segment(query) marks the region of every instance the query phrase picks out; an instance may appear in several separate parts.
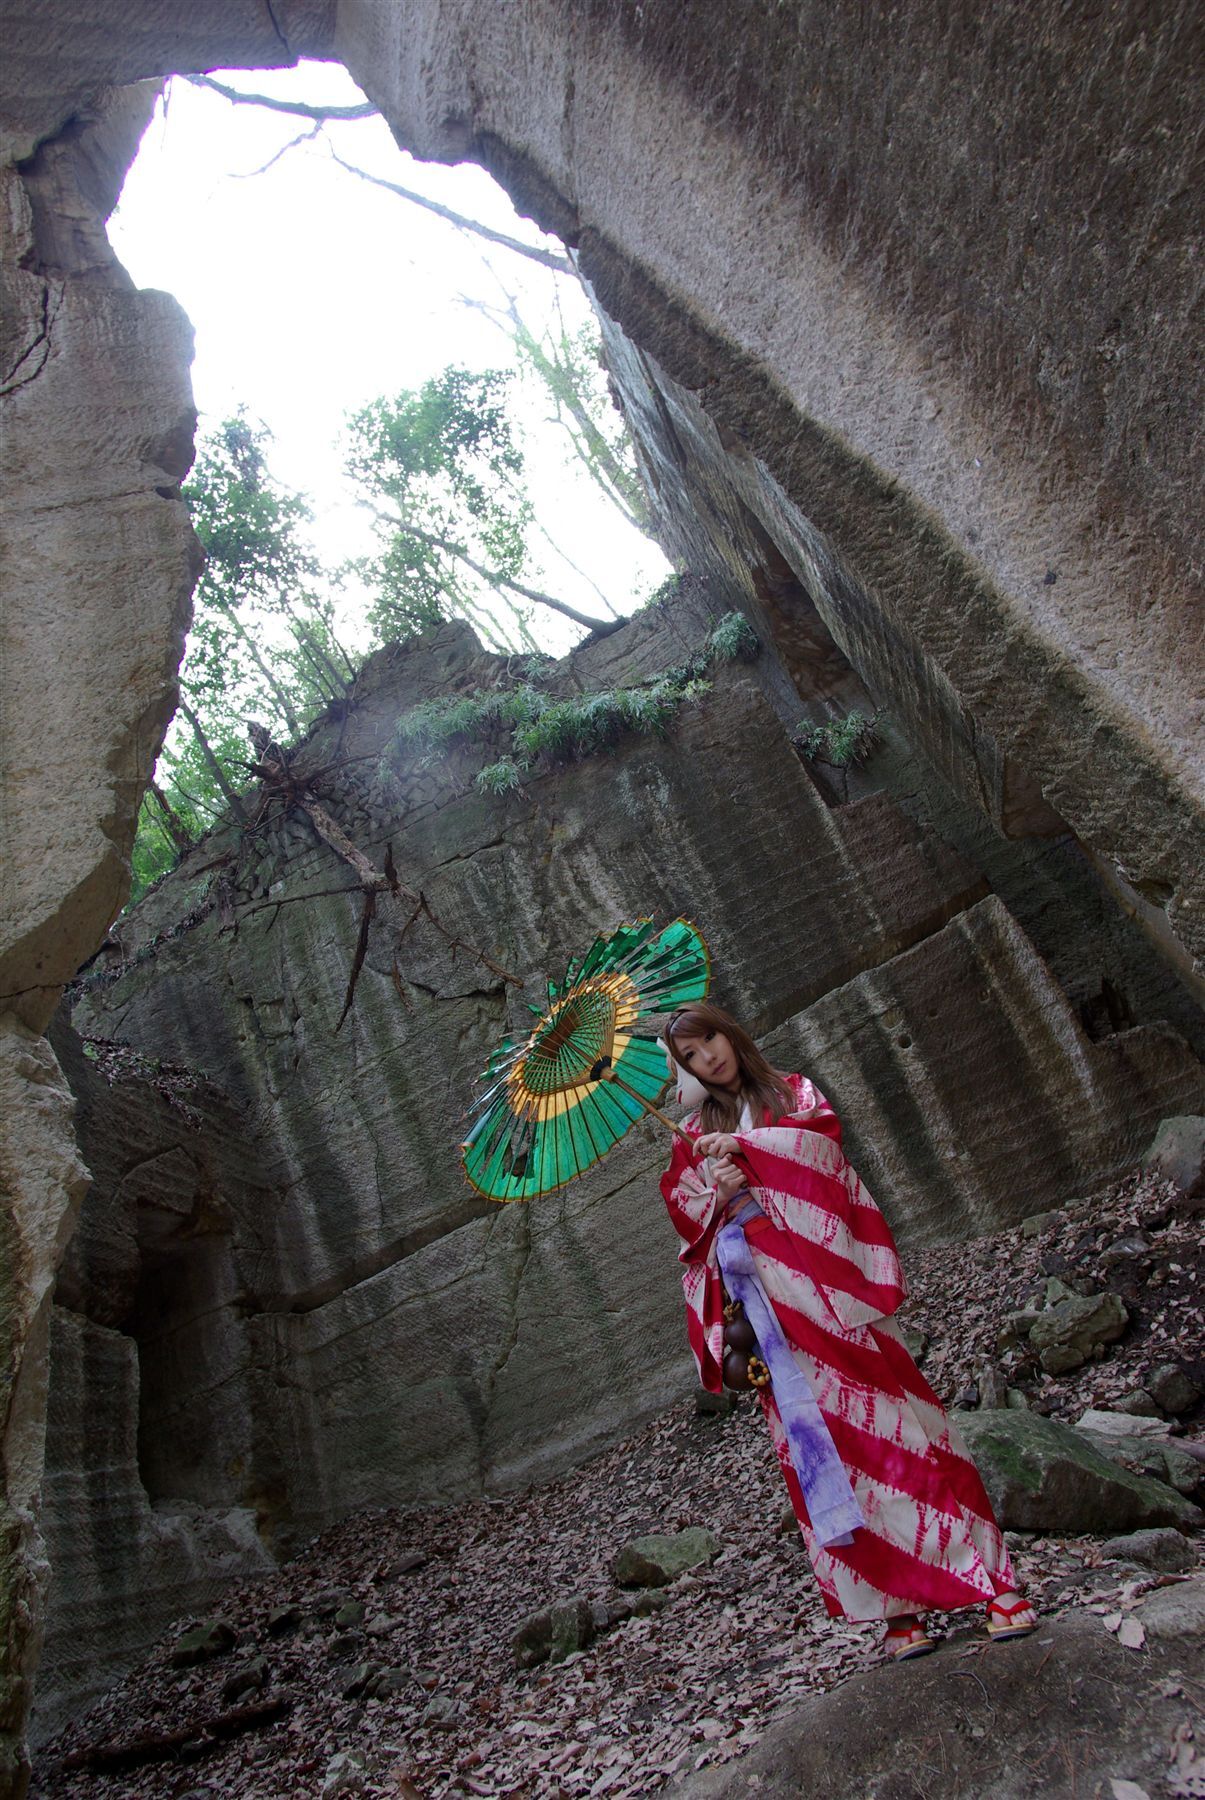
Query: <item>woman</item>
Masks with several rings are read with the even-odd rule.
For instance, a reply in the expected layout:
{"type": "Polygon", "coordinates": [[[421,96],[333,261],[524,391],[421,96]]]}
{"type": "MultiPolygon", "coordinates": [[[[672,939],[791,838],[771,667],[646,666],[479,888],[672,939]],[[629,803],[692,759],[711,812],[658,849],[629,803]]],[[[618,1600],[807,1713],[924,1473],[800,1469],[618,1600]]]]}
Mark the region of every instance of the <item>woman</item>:
{"type": "Polygon", "coordinates": [[[744,1311],[771,1379],[758,1391],[803,1536],[830,1615],[887,1621],[885,1645],[900,1660],[935,1648],[924,1629],[923,1612],[985,1603],[992,1637],[1024,1636],[1036,1628],[1034,1612],[1021,1596],[982,1481],[890,1319],[906,1292],[891,1231],[840,1149],[840,1123],[810,1080],[774,1070],[739,1024],[718,1006],[698,1002],[673,1015],[665,1035],[681,1098],[703,1102],[684,1128],[696,1136],[693,1154],[680,1137],[661,1185],[671,1219],[681,1238],[689,1335],[704,1388],[721,1391],[725,1357],[725,1312],[744,1311]]]}

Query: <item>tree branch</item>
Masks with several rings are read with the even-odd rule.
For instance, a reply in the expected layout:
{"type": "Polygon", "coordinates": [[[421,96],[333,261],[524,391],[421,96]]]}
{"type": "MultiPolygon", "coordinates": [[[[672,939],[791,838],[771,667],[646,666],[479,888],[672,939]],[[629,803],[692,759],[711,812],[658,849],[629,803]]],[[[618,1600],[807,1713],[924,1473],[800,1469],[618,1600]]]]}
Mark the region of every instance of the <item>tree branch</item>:
{"type": "Polygon", "coordinates": [[[420,194],[371,173],[342,159],[328,142],[328,150],[340,167],[357,176],[429,211],[460,229],[476,235],[561,274],[576,276],[576,270],[566,257],[522,242],[472,219],[420,194]]]}
{"type": "Polygon", "coordinates": [[[280,148],[264,163],[250,171],[234,172],[232,179],[250,179],[267,172],[290,151],[302,144],[311,141],[322,133],[323,121],[315,121],[308,130],[301,132],[280,148]]]}
{"type": "Polygon", "coordinates": [[[506,576],[479,563],[460,545],[437,534],[430,533],[406,520],[393,520],[374,508],[377,516],[426,544],[444,550],[493,586],[506,588],[529,600],[549,607],[599,635],[606,635],[626,623],[625,619],[602,620],[582,613],[567,603],[506,576]]]}
{"type": "Polygon", "coordinates": [[[232,103],[256,106],[280,113],[308,118],[319,123],[358,120],[378,116],[378,110],[369,101],[349,106],[321,106],[298,101],[288,101],[257,93],[246,93],[230,87],[207,75],[198,73],[183,75],[184,79],[192,85],[213,90],[232,103]]]}

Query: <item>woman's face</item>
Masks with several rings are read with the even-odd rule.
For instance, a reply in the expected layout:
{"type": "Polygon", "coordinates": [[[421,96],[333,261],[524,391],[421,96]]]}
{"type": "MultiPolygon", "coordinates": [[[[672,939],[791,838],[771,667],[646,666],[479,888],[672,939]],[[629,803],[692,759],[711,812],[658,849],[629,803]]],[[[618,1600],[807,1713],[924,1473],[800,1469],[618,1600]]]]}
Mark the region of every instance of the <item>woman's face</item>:
{"type": "Polygon", "coordinates": [[[728,1037],[717,1030],[709,1028],[696,1034],[683,1029],[673,1033],[673,1044],[678,1060],[698,1079],[710,1087],[739,1093],[741,1086],[740,1068],[735,1051],[728,1037]]]}

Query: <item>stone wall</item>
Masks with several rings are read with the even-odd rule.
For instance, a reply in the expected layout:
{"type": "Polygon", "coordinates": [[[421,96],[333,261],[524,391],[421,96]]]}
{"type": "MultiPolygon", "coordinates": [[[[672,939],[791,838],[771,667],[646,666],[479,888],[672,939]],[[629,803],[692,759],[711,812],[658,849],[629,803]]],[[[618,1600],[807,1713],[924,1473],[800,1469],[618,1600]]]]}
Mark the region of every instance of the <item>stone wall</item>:
{"type": "MultiPolygon", "coordinates": [[[[97,1044],[117,1039],[150,1065],[200,1071],[207,1118],[164,1148],[164,1104],[137,1082],[104,1093],[93,1073],[80,1135],[97,1180],[59,1286],[60,1302],[135,1345],[144,1387],[113,1388],[118,1407],[140,1405],[139,1471],[157,1506],[249,1509],[278,1551],[358,1506],[442,1501],[540,1479],[577,1461],[692,1385],[671,1234],[656,1193],[666,1134],[649,1123],[574,1186],[529,1207],[496,1208],[464,1186],[456,1146],[485,1054],[593,933],[645,912],[698,918],[716,955],[718,997],[749,1018],[785,1065],[806,1067],[848,1121],[848,1145],[906,1245],[973,1235],[1101,1185],[1132,1165],[1161,1115],[1205,1104],[1205,1073],[1166,1015],[1178,1000],[1147,940],[1086,904],[1073,862],[1046,872],[1049,904],[1034,911],[1072,967],[1109,965],[1136,1016],[1128,1029],[1089,1032],[1067,992],[981,868],[890,797],[909,762],[885,739],[842,801],[823,791],[790,742],[791,729],[833,689],[835,661],[823,647],[789,673],[769,641],[755,661],[720,666],[712,693],[683,707],[664,741],[628,737],[609,754],[540,769],[518,794],[483,796],[472,776],[497,749],[472,743],[428,756],[396,730],[416,701],[508,682],[507,659],[483,653],[466,627],[448,624],[413,646],[379,652],[340,709],[295,753],[294,768],[378,868],[387,854],[461,943],[456,950],[404,900],[381,898],[351,1011],[339,1027],[361,906],[347,869],[302,813],[266,796],[255,834],[213,833],[117,927],[74,994],[73,1023],[97,1044]]],[[[695,579],[613,635],[568,657],[545,678],[554,695],[644,679],[694,654],[737,590],[695,579]]],[[[124,1573],[118,1548],[81,1583],[88,1595],[113,1583],[116,1611],[147,1551],[132,1531],[124,1573]]],[[[55,1429],[47,1492],[72,1491],[80,1441],[55,1429]]],[[[999,838],[997,865],[1023,890],[1032,843],[999,838]]],[[[127,1528],[100,1501],[95,1536],[118,1546],[127,1528]]],[[[68,1638],[73,1599],[51,1608],[51,1643],[68,1638]]],[[[948,818],[982,816],[950,792],[948,818]]],[[[63,1379],[74,1393],[74,1339],[63,1379]]]]}

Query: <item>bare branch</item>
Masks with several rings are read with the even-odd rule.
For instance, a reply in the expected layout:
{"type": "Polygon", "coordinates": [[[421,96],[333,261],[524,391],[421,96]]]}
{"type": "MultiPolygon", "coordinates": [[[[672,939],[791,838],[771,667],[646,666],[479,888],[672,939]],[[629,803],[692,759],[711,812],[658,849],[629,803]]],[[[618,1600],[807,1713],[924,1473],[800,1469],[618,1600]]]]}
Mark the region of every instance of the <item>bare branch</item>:
{"type": "Polygon", "coordinates": [[[504,587],[531,601],[547,606],[599,635],[606,635],[626,623],[625,619],[602,620],[582,613],[564,601],[519,582],[476,561],[463,546],[440,535],[428,532],[405,519],[395,519],[375,508],[370,508],[379,518],[432,547],[444,550],[493,586],[504,587]]]}
{"type": "Polygon", "coordinates": [[[297,101],[289,101],[258,93],[246,93],[230,87],[205,74],[187,74],[182,77],[192,85],[213,90],[232,103],[256,106],[280,113],[307,118],[320,123],[358,120],[378,116],[378,110],[369,101],[349,106],[323,106],[297,101]]]}
{"type": "Polygon", "coordinates": [[[323,127],[323,121],[315,121],[308,130],[298,134],[274,153],[265,163],[250,171],[236,172],[232,175],[232,179],[249,179],[267,172],[292,149],[312,140],[321,134],[323,127]]]}
{"type": "Polygon", "coordinates": [[[367,953],[372,920],[376,909],[377,889],[364,890],[360,927],[342,1010],[335,1028],[335,1035],[339,1032],[353,1003],[358,979],[367,953]]]}
{"type": "Polygon", "coordinates": [[[346,161],[328,144],[329,153],[341,167],[359,177],[429,211],[460,229],[498,245],[552,270],[556,273],[577,276],[572,263],[563,255],[524,243],[457,212],[416,192],[384,179],[346,161]]]}

